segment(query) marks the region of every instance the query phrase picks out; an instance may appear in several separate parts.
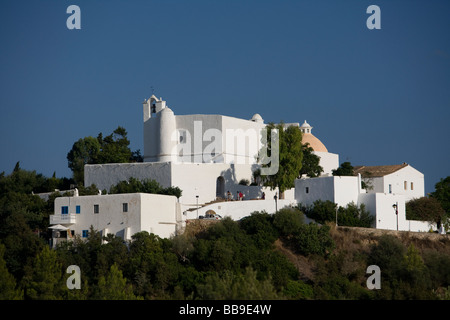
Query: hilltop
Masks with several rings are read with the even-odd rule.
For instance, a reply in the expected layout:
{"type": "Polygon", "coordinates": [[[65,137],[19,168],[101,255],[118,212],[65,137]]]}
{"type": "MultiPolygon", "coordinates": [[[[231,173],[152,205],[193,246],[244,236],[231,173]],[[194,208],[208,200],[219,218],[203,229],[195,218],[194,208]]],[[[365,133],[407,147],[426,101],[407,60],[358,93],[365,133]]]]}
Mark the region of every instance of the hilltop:
{"type": "MultiPolygon", "coordinates": [[[[302,284],[293,293],[286,289],[295,282],[289,282],[283,292],[289,298],[304,299],[422,299],[449,298],[448,289],[450,278],[450,235],[445,235],[427,232],[416,232],[385,230],[369,228],[337,226],[330,224],[325,226],[334,246],[324,254],[308,254],[302,253],[299,247],[294,245],[291,235],[277,237],[273,242],[273,250],[282,254],[298,270],[298,280],[296,284],[302,284]],[[367,278],[366,269],[369,264],[380,264],[381,272],[382,289],[371,291],[366,288],[366,282],[367,278]]],[[[208,232],[208,228],[221,222],[216,220],[199,220],[188,223],[185,233],[191,236],[201,235],[208,232]]]]}

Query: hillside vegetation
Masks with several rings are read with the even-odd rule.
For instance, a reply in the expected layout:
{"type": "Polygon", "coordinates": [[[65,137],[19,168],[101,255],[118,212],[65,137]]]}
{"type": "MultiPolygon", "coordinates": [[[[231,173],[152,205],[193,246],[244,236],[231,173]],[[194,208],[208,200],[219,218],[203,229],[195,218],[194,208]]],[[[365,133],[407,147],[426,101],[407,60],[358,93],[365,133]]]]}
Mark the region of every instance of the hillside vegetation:
{"type": "MultiPolygon", "coordinates": [[[[63,243],[54,250],[49,249],[47,229],[55,194],[46,202],[31,192],[63,186],[65,182],[20,169],[18,164],[11,175],[0,174],[0,299],[223,299],[449,299],[450,273],[450,236],[425,233],[392,232],[363,228],[335,227],[331,225],[305,224],[303,212],[296,208],[285,208],[272,215],[259,211],[237,222],[227,218],[215,222],[199,221],[188,223],[184,233],[166,240],[146,232],[135,233],[130,241],[124,242],[121,238],[110,234],[103,238],[96,230],[91,229],[87,240],[76,238],[72,242],[63,243]],[[381,290],[369,290],[366,285],[367,277],[366,270],[369,265],[378,265],[381,271],[381,290]],[[67,267],[77,265],[81,274],[81,288],[69,290],[67,267]]],[[[80,193],[96,192],[96,190],[80,189],[80,193]]]]}

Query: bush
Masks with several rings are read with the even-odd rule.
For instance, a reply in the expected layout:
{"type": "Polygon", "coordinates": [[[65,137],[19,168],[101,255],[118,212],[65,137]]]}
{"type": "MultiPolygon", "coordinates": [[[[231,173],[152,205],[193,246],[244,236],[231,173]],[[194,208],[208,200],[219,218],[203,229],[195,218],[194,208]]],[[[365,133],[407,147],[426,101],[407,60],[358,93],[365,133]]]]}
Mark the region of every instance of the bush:
{"type": "Polygon", "coordinates": [[[274,216],[273,225],[279,232],[281,236],[288,236],[295,233],[299,231],[304,222],[303,213],[299,209],[295,208],[283,208],[278,211],[274,216]]]}
{"type": "Polygon", "coordinates": [[[328,221],[335,221],[336,217],[337,204],[333,202],[328,200],[324,201],[318,200],[313,203],[313,206],[309,207],[301,207],[301,209],[305,214],[308,218],[315,220],[318,224],[324,224],[328,221]]]}
{"type": "Polygon", "coordinates": [[[372,227],[375,217],[368,212],[365,208],[365,204],[362,204],[358,207],[355,203],[351,203],[345,208],[339,207],[338,212],[338,225],[342,226],[359,227],[363,227],[368,228],[372,227]]]}
{"type": "Polygon", "coordinates": [[[250,185],[250,181],[247,179],[242,179],[239,181],[239,185],[249,186],[250,185]]]}
{"type": "Polygon", "coordinates": [[[308,225],[302,224],[298,231],[294,233],[289,237],[285,240],[290,247],[296,252],[306,256],[309,255],[316,254],[322,256],[324,256],[331,252],[335,246],[334,242],[330,234],[330,226],[320,226],[316,224],[312,223],[308,225]]]}
{"type": "Polygon", "coordinates": [[[336,206],[338,205],[328,200],[324,201],[318,200],[310,207],[301,207],[301,208],[309,218],[314,219],[317,223],[324,224],[327,222],[335,222],[337,214],[338,225],[342,226],[361,227],[365,227],[367,228],[372,227],[375,217],[370,212],[366,210],[365,205],[361,204],[359,207],[355,204],[353,202],[348,204],[346,208],[336,206]]]}
{"type": "Polygon", "coordinates": [[[265,212],[255,212],[248,216],[240,220],[240,226],[253,240],[255,244],[258,248],[267,248],[271,246],[278,237],[278,230],[274,227],[273,220],[273,216],[265,212]]]}
{"type": "Polygon", "coordinates": [[[287,284],[283,291],[283,295],[290,299],[300,300],[313,299],[314,294],[313,292],[313,288],[309,285],[299,280],[290,280],[287,284]]]}

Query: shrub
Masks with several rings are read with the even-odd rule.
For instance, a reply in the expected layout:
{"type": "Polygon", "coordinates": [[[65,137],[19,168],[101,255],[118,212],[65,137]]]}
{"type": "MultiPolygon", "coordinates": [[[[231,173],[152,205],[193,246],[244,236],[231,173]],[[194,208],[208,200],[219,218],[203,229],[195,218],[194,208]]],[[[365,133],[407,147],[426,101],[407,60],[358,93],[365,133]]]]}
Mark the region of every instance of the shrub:
{"type": "Polygon", "coordinates": [[[299,209],[295,208],[283,208],[278,211],[274,216],[273,224],[280,233],[280,235],[284,236],[288,236],[295,233],[299,231],[304,221],[303,213],[299,209]]]}
{"type": "Polygon", "coordinates": [[[307,225],[303,224],[300,228],[292,237],[289,242],[292,248],[297,252],[301,254],[306,255],[317,254],[321,256],[324,256],[332,251],[335,246],[330,234],[330,226],[320,226],[314,223],[307,225]]]}

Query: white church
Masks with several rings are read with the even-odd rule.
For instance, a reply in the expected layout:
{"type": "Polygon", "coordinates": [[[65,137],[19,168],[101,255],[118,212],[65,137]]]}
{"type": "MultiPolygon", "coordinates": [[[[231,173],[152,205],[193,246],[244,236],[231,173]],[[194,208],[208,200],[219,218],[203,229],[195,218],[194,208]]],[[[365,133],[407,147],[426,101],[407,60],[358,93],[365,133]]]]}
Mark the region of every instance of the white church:
{"type": "MultiPolygon", "coordinates": [[[[405,201],[424,196],[424,175],[407,164],[373,167],[355,167],[356,177],[335,177],[330,173],[339,167],[339,154],[330,153],[322,142],[312,134],[312,128],[306,121],[301,125],[297,123],[289,123],[284,126],[298,126],[303,133],[302,144],[308,143],[313,149],[313,153],[320,157],[320,164],[324,170],[321,176],[316,178],[299,177],[295,182],[295,188],[285,191],[283,200],[278,198],[278,191],[257,184],[252,172],[261,167],[258,156],[265,136],[266,125],[260,114],[255,114],[248,120],[222,115],[193,114],[189,115],[176,115],[163,99],[152,96],[143,103],[144,163],[129,163],[85,165],[85,185],[95,184],[99,190],[109,190],[111,186],[133,177],[141,180],[153,179],[164,187],[180,187],[183,195],[178,199],[172,196],[141,194],[78,196],[56,198],[54,215],[50,216],[50,227],[57,232],[62,232],[69,237],[76,235],[86,236],[91,226],[105,234],[111,233],[129,240],[133,234],[145,230],[166,238],[183,231],[187,220],[198,218],[208,212],[213,212],[223,217],[229,216],[233,219],[238,220],[256,211],[272,213],[285,206],[308,205],[317,200],[330,200],[344,207],[350,203],[363,204],[376,217],[375,228],[397,230],[428,231],[437,227],[429,222],[407,221],[405,215],[405,201]],[[363,182],[371,188],[362,189],[363,182]],[[243,196],[242,200],[237,202],[240,192],[243,196]]],[[[270,169],[276,170],[278,158],[270,158],[270,169]]]]}

